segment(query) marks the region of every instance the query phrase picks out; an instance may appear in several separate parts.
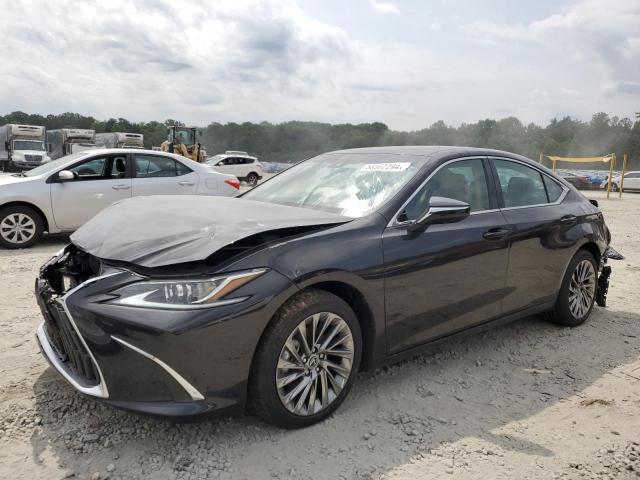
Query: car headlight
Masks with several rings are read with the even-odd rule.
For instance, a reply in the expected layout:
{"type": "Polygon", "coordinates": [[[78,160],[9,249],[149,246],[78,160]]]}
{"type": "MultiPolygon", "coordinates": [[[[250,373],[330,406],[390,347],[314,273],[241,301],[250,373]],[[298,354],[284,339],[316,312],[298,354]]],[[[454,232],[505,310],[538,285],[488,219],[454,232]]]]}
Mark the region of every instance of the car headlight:
{"type": "Polygon", "coordinates": [[[236,273],[205,279],[171,280],[153,280],[136,282],[110,292],[118,297],[110,301],[110,303],[138,307],[182,310],[201,309],[237,303],[247,299],[247,295],[243,297],[225,298],[232,292],[266,272],[266,269],[257,269],[249,271],[236,273]]]}

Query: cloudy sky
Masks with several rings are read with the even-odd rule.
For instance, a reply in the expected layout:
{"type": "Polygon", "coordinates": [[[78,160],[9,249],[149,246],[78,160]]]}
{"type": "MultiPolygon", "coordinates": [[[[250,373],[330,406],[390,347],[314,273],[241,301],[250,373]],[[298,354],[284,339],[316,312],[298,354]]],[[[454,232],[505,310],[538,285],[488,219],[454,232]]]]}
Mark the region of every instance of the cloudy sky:
{"type": "Polygon", "coordinates": [[[197,125],[219,122],[312,120],[336,123],[382,121],[396,129],[419,129],[441,119],[455,125],[488,117],[518,116],[524,121],[544,122],[555,116],[572,115],[586,120],[597,110],[631,118],[640,108],[640,0],[547,0],[525,1],[499,0],[193,0],[117,0],[101,1],[0,0],[0,113],[21,110],[33,113],[79,112],[100,118],[123,117],[136,121],[176,118],[197,125]]]}

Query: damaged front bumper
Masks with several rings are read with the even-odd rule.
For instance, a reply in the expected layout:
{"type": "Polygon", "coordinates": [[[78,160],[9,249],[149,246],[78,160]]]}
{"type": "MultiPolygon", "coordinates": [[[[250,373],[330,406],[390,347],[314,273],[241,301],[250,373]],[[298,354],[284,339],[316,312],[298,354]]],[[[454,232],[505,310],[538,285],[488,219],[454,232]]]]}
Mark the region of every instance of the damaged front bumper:
{"type": "Polygon", "coordinates": [[[623,260],[624,256],[611,247],[609,246],[602,257],[602,263],[597,282],[597,291],[595,300],[598,306],[602,307],[606,307],[606,299],[608,292],[609,284],[609,280],[612,270],[610,266],[606,265],[608,259],[619,260],[623,260]]]}
{"type": "Polygon", "coordinates": [[[66,270],[64,264],[65,254],[61,253],[44,265],[36,284],[36,295],[45,321],[35,333],[42,353],[52,366],[78,391],[116,407],[137,412],[170,417],[199,415],[206,413],[226,414],[243,408],[246,396],[246,386],[254,350],[262,332],[273,313],[270,300],[292,287],[287,278],[273,271],[238,289],[239,293],[250,298],[244,303],[190,311],[172,311],[115,305],[109,302],[115,289],[140,279],[138,275],[125,270],[110,269],[80,281],[67,290],[60,278],[66,270]]]}

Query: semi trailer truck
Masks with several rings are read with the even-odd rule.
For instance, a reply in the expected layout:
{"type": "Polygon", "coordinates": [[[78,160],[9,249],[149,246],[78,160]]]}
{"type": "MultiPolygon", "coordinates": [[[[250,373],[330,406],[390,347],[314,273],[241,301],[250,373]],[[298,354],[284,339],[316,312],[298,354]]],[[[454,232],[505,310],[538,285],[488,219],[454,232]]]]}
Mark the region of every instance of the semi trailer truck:
{"type": "Polygon", "coordinates": [[[95,131],[90,129],[78,129],[64,128],[66,129],[48,130],[46,133],[47,150],[51,159],[56,159],[74,153],[80,152],[91,149],[100,148],[96,143],[96,138],[95,131]]]}
{"type": "Polygon", "coordinates": [[[44,142],[45,138],[45,126],[13,124],[8,124],[0,127],[0,169],[3,171],[9,171],[24,170],[33,168],[51,160],[46,151],[44,142]]]}
{"type": "Polygon", "coordinates": [[[144,148],[144,134],[119,132],[109,132],[105,133],[96,133],[96,144],[102,147],[109,148],[144,148]]]}

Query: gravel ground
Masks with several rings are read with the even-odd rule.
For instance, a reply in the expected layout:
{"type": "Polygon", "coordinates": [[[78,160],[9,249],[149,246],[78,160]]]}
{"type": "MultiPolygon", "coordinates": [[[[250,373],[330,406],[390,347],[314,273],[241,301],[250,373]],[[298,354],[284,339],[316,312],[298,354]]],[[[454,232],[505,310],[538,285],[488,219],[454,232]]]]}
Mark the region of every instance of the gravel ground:
{"type": "MultiPolygon", "coordinates": [[[[0,251],[0,478],[152,478],[156,479],[185,478],[401,479],[470,478],[640,478],[640,299],[637,295],[640,282],[640,221],[640,195],[627,194],[621,202],[617,197],[601,203],[613,235],[613,245],[628,257],[623,262],[612,262],[614,270],[607,309],[595,308],[591,320],[577,329],[560,328],[530,317],[474,337],[451,341],[432,354],[359,376],[348,399],[331,419],[301,431],[279,431],[250,416],[193,423],[173,423],[118,411],[79,395],[47,365],[38,350],[33,334],[41,319],[31,289],[39,266],[66,242],[66,238],[49,238],[32,250],[0,251]]],[[[596,191],[588,196],[602,199],[602,193],[596,191]]]]}

